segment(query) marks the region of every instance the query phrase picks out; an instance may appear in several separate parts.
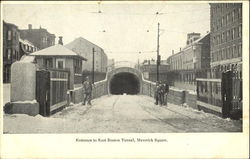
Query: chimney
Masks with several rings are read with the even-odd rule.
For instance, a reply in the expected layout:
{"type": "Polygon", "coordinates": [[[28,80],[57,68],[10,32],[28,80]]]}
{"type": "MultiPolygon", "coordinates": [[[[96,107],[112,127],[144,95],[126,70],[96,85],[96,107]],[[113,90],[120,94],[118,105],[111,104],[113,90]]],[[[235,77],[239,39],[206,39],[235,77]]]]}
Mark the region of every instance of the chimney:
{"type": "Polygon", "coordinates": [[[182,50],[180,47],[180,52],[182,50]]]}
{"type": "Polygon", "coordinates": [[[174,54],[174,50],[172,50],[172,56],[174,54]]]}
{"type": "Polygon", "coordinates": [[[64,37],[60,36],[59,37],[58,44],[63,45],[63,41],[62,38],[64,37]]]}
{"type": "Polygon", "coordinates": [[[28,24],[28,29],[31,30],[32,28],[32,24],[28,24]]]}

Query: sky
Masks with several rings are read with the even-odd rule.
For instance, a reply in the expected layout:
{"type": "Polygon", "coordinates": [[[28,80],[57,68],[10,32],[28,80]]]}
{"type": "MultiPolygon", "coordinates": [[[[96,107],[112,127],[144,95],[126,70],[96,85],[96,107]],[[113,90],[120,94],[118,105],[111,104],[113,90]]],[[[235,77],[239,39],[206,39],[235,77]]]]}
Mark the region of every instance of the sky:
{"type": "Polygon", "coordinates": [[[56,34],[56,43],[58,43],[58,36],[63,36],[64,45],[79,37],[82,37],[96,44],[104,49],[109,58],[113,58],[117,61],[126,61],[141,62],[146,59],[156,58],[157,42],[157,23],[160,23],[160,53],[162,61],[172,54],[172,50],[178,52],[180,48],[185,46],[187,37],[187,33],[193,32],[197,32],[204,36],[210,29],[210,10],[208,3],[197,3],[143,2],[96,2],[79,2],[71,4],[63,4],[64,2],[49,4],[44,4],[45,2],[38,4],[20,4],[3,4],[3,19],[7,22],[15,24],[21,29],[28,29],[28,24],[32,24],[32,28],[45,28],[51,33],[56,34]]]}

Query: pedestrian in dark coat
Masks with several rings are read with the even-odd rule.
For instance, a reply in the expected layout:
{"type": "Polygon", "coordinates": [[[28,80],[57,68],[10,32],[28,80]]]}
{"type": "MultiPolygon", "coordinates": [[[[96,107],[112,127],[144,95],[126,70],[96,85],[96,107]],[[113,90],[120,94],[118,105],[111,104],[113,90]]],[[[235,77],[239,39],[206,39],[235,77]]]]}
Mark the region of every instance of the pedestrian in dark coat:
{"type": "Polygon", "coordinates": [[[166,82],[164,86],[164,105],[168,106],[167,105],[167,96],[169,92],[169,86],[167,82],[166,82]]]}
{"type": "Polygon", "coordinates": [[[164,84],[161,83],[163,82],[160,82],[159,87],[158,96],[160,105],[163,105],[164,103],[164,84]]]}
{"type": "Polygon", "coordinates": [[[87,76],[85,81],[83,83],[83,89],[84,99],[83,104],[84,106],[87,100],[87,104],[92,105],[91,103],[92,93],[92,85],[89,80],[89,77],[87,76]]]}
{"type": "Polygon", "coordinates": [[[158,94],[159,90],[159,82],[157,80],[156,85],[156,86],[154,94],[155,101],[155,105],[158,105],[159,100],[158,96],[159,98],[158,94]]]}

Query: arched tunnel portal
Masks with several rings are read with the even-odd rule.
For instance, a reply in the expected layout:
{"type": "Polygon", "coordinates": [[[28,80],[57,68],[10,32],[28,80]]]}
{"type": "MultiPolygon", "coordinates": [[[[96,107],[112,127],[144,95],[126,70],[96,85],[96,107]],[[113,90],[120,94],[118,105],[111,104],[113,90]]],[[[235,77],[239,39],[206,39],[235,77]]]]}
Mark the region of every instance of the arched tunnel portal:
{"type": "Polygon", "coordinates": [[[138,78],[134,74],[126,72],[121,72],[123,73],[118,73],[114,75],[110,82],[110,93],[113,94],[124,94],[122,93],[131,94],[136,94],[140,93],[140,83],[138,78]]]}
{"type": "Polygon", "coordinates": [[[124,93],[133,95],[138,94],[141,92],[141,74],[138,70],[131,68],[119,68],[112,72],[110,73],[109,84],[109,93],[112,94],[118,95],[119,94],[124,94],[124,93]]]}

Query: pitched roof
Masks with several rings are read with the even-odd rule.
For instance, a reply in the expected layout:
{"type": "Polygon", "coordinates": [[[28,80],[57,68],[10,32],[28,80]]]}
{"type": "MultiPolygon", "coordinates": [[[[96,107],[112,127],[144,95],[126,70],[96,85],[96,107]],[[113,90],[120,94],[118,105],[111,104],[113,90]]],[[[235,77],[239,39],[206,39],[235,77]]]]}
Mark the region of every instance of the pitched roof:
{"type": "Polygon", "coordinates": [[[57,44],[57,45],[52,46],[38,51],[30,54],[32,56],[74,56],[82,59],[83,60],[87,61],[87,59],[74,52],[67,48],[61,45],[57,44]]]}
{"type": "Polygon", "coordinates": [[[101,47],[91,42],[86,39],[83,38],[83,37],[79,37],[77,38],[71,42],[65,45],[65,47],[72,49],[72,48],[81,46],[82,44],[87,43],[91,44],[92,45],[101,49],[103,49],[101,47]]]}

